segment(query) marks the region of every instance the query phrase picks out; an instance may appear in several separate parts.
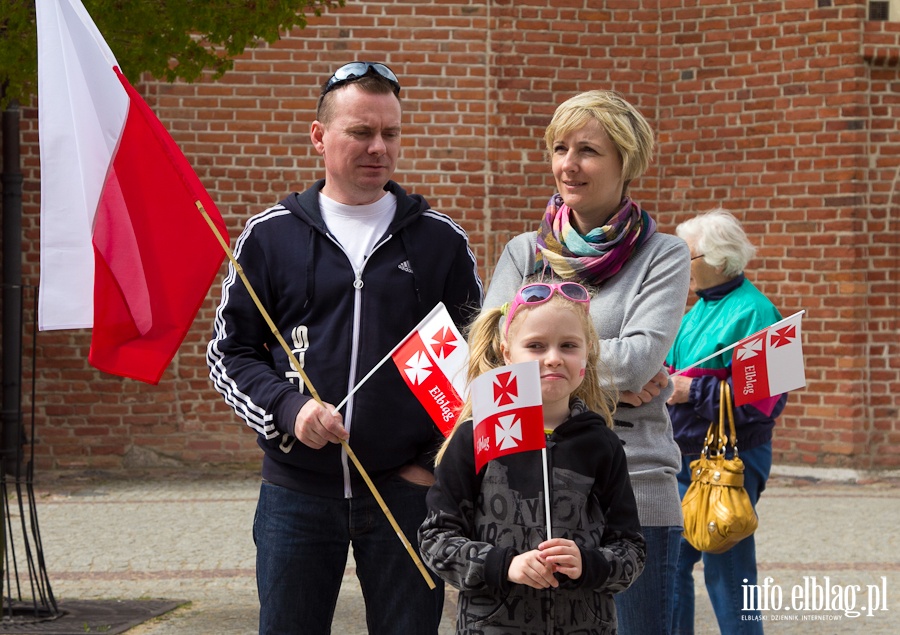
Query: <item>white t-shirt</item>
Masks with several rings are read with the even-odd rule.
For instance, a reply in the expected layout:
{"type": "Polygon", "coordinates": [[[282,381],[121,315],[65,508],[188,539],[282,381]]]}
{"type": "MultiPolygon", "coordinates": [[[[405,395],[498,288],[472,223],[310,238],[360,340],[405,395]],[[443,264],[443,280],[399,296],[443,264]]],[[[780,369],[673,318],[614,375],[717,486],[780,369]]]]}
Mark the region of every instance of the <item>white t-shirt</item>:
{"type": "Polygon", "coordinates": [[[355,270],[360,271],[364,263],[379,239],[383,236],[394,217],[397,204],[396,196],[390,192],[374,203],[363,205],[345,205],[319,193],[319,204],[323,219],[329,230],[343,247],[347,253],[355,270]]]}

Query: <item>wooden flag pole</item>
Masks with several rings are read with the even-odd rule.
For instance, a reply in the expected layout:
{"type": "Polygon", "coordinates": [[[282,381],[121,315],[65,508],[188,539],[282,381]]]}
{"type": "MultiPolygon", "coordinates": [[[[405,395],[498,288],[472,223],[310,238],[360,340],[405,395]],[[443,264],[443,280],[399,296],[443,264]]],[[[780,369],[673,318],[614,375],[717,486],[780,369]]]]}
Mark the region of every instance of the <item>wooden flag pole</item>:
{"type": "MultiPolygon", "coordinates": [[[[262,304],[226,241],[222,237],[214,223],[199,200],[196,205],[227,255],[230,262],[241,279],[251,297],[274,335],[286,353],[293,369],[299,373],[315,401],[324,407],[324,404],[305,372],[262,304]]],[[[358,470],[393,528],[431,590],[437,587],[424,565],[399,526],[371,479],[346,440],[340,440],[341,445],[358,470]]]]}

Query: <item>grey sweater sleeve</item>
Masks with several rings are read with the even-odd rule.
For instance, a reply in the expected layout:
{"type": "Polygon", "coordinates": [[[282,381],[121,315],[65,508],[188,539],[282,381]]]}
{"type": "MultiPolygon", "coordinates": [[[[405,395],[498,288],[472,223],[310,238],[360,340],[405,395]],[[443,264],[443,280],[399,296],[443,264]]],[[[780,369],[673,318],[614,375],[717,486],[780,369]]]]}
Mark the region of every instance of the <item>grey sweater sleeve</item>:
{"type": "Polygon", "coordinates": [[[620,272],[600,286],[597,298],[592,304],[591,313],[601,341],[601,359],[612,376],[612,382],[619,390],[638,392],[660,370],[676,336],[685,308],[690,281],[689,248],[680,238],[655,233],[620,272]]]}

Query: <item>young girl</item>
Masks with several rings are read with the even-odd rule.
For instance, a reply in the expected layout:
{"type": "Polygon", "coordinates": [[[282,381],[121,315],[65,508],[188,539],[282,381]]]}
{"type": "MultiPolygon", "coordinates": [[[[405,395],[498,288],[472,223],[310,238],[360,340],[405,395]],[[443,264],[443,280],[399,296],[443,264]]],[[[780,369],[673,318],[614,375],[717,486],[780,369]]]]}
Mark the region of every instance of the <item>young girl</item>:
{"type": "Polygon", "coordinates": [[[470,328],[469,381],[492,368],[536,359],[539,363],[552,505],[552,537],[546,535],[542,455],[534,451],[511,454],[489,461],[479,473],[475,473],[471,403],[467,403],[457,425],[439,452],[435,473],[436,481],[427,496],[428,516],[418,532],[422,558],[441,578],[459,589],[457,633],[461,635],[576,633],[583,635],[616,633],[616,615],[612,594],[626,589],[643,570],[645,549],[622,444],[612,429],[611,397],[601,389],[597,370],[599,342],[588,315],[590,294],[578,283],[565,282],[556,284],[532,283],[520,288],[511,306],[484,310],[470,328]]]}

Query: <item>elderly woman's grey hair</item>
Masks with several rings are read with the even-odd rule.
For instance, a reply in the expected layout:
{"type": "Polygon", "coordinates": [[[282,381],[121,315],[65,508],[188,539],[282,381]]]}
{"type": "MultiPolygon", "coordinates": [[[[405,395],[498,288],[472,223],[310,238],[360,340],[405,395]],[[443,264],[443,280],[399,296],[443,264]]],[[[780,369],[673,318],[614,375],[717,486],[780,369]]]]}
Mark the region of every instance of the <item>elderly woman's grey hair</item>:
{"type": "Polygon", "coordinates": [[[683,239],[694,243],[696,255],[702,255],[706,263],[721,270],[726,277],[733,278],[743,272],[745,267],[755,254],[755,248],[750,242],[740,222],[733,214],[722,208],[715,208],[692,218],[676,226],[676,234],[683,239]]]}

